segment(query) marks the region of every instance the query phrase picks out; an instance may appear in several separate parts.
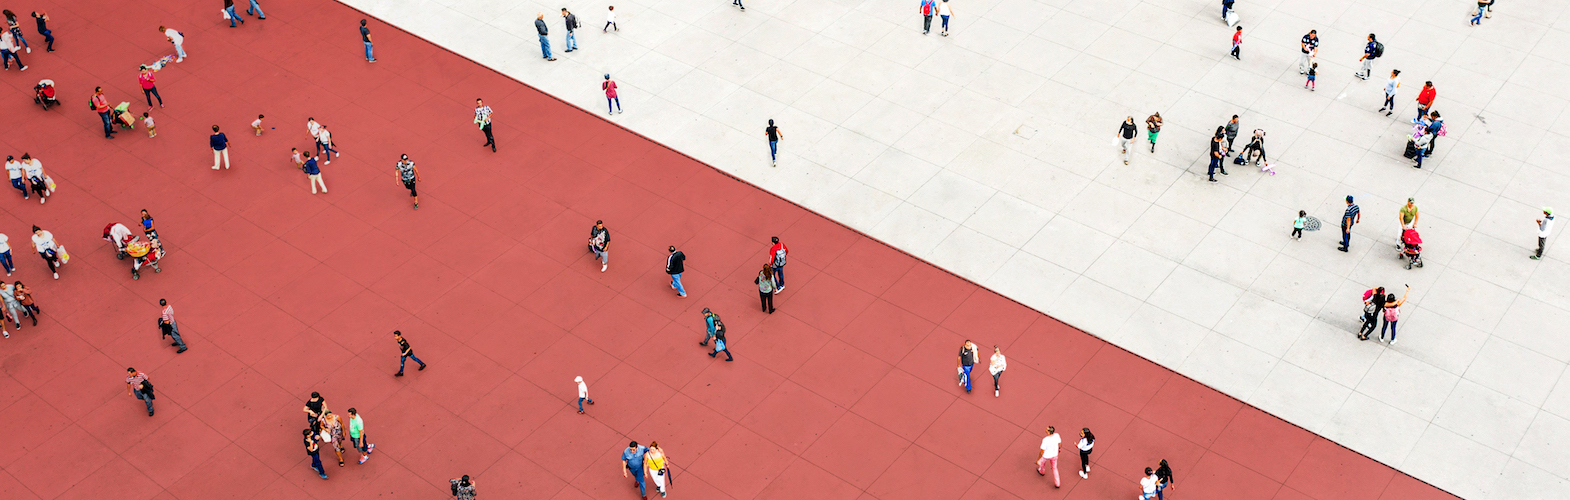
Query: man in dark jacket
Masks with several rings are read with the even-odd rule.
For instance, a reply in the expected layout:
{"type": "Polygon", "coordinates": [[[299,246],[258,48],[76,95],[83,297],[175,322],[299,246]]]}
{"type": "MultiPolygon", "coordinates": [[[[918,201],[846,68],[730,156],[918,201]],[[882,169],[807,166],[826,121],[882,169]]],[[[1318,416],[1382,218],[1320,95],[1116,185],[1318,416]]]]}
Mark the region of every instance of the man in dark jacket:
{"type": "Polygon", "coordinates": [[[543,19],[543,13],[537,13],[537,18],[534,24],[537,30],[544,59],[548,61],[555,61],[556,59],[552,57],[548,36],[548,29],[546,24],[543,19]]]}
{"type": "Polygon", "coordinates": [[[575,29],[579,27],[578,22],[574,14],[570,13],[566,8],[562,8],[561,12],[564,19],[566,29],[565,46],[565,52],[571,52],[577,49],[575,34],[575,29]]]}
{"type": "Polygon", "coordinates": [[[687,295],[681,282],[681,275],[684,271],[684,263],[685,257],[683,253],[677,250],[673,245],[668,248],[669,254],[665,271],[671,276],[671,287],[677,291],[679,297],[685,298],[687,295]]]}
{"type": "Polygon", "coordinates": [[[588,242],[588,246],[589,250],[602,260],[602,267],[601,271],[605,272],[608,266],[608,252],[609,234],[602,220],[597,220],[595,224],[591,229],[590,238],[588,242]]]}

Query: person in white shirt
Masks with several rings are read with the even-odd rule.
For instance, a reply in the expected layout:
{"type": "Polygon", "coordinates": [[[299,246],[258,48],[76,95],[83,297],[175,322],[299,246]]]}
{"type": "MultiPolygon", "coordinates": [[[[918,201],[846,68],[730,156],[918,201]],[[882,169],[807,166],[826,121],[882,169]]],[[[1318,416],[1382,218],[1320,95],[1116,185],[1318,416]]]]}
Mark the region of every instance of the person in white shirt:
{"type": "Polygon", "coordinates": [[[1046,430],[1047,435],[1043,438],[1040,449],[1037,461],[1037,470],[1039,475],[1045,475],[1047,464],[1050,463],[1054,481],[1055,488],[1061,487],[1061,482],[1057,466],[1059,447],[1062,441],[1061,436],[1055,433],[1055,427],[1049,426],[1046,430]]]}
{"type": "Polygon", "coordinates": [[[12,186],[22,192],[25,200],[30,198],[28,186],[24,182],[23,174],[24,168],[21,162],[17,161],[13,156],[8,155],[5,165],[12,186]]]}
{"type": "Polygon", "coordinates": [[[59,279],[59,275],[57,271],[58,266],[65,263],[60,256],[65,254],[63,247],[58,244],[51,232],[46,231],[35,225],[31,227],[33,231],[32,242],[35,249],[46,262],[54,276],[54,279],[59,279]]]}
{"type": "Polygon", "coordinates": [[[999,379],[1007,367],[1005,356],[1001,354],[999,346],[994,345],[994,354],[990,357],[989,372],[992,376],[994,380],[995,397],[999,397],[1000,391],[999,379]]]}
{"type": "Polygon", "coordinates": [[[583,415],[584,411],[583,405],[585,401],[592,406],[595,402],[587,396],[587,387],[581,376],[576,376],[575,380],[578,390],[578,413],[583,415]]]}
{"type": "Polygon", "coordinates": [[[602,28],[602,32],[607,32],[613,29],[620,31],[616,24],[616,16],[614,10],[614,6],[609,6],[606,20],[606,24],[604,28],[602,28]]]}
{"type": "Polygon", "coordinates": [[[321,125],[312,117],[308,119],[307,125],[308,131],[313,138],[313,141],[316,145],[315,155],[320,156],[321,152],[320,145],[320,137],[321,125]]]}
{"type": "Polygon", "coordinates": [[[46,175],[40,161],[31,157],[29,153],[24,153],[21,159],[21,163],[25,175],[30,182],[31,188],[34,192],[40,195],[40,203],[43,204],[50,193],[45,179],[46,175]]]}
{"type": "MultiPolygon", "coordinates": [[[[333,148],[333,144],[330,133],[325,126],[320,126],[317,138],[321,149],[336,156],[342,156],[337,150],[333,148]]],[[[320,156],[325,159],[324,164],[330,164],[332,156],[320,156]]]]}
{"type": "Polygon", "coordinates": [[[177,58],[175,62],[182,62],[187,53],[183,50],[183,35],[176,30],[162,26],[161,25],[158,30],[165,35],[167,41],[171,42],[177,50],[177,58]]]}
{"type": "Polygon", "coordinates": [[[12,251],[8,243],[8,236],[0,232],[0,266],[2,264],[8,277],[15,271],[15,268],[12,251]]]}
{"type": "Polygon", "coordinates": [[[1392,70],[1391,76],[1385,85],[1384,89],[1385,99],[1384,103],[1379,111],[1386,111],[1386,116],[1393,114],[1394,106],[1394,99],[1400,84],[1400,70],[1392,70]]]}
{"type": "Polygon", "coordinates": [[[1147,467],[1145,470],[1145,477],[1140,479],[1141,493],[1141,500],[1149,500],[1156,496],[1156,488],[1158,480],[1151,468],[1147,467]]]}
{"type": "Polygon", "coordinates": [[[9,70],[10,60],[15,59],[21,71],[24,71],[29,68],[23,64],[17,52],[20,48],[9,30],[0,32],[0,60],[3,60],[4,65],[4,69],[9,70]]]}
{"type": "Polygon", "coordinates": [[[1538,226],[1538,245],[1535,254],[1528,256],[1533,260],[1540,260],[1544,251],[1546,244],[1546,240],[1550,234],[1554,220],[1551,207],[1543,207],[1543,217],[1535,221],[1538,226]]]}
{"type": "Polygon", "coordinates": [[[1093,433],[1087,428],[1082,428],[1081,437],[1077,444],[1082,464],[1082,468],[1079,474],[1082,478],[1088,478],[1088,471],[1090,470],[1089,461],[1089,457],[1094,447],[1095,437],[1093,433]]]}

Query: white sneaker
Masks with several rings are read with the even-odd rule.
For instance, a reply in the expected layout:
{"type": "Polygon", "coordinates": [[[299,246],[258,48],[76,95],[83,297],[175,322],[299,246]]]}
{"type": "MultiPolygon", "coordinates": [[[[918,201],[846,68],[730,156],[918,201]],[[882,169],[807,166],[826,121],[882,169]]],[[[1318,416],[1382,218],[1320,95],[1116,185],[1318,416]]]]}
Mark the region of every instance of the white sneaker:
{"type": "Polygon", "coordinates": [[[183,59],[185,58],[177,58],[175,62],[178,63],[183,62],[183,59]]]}
{"type": "Polygon", "coordinates": [[[212,169],[217,170],[219,170],[220,167],[215,165],[215,166],[212,167],[212,169]]]}
{"type": "Polygon", "coordinates": [[[1397,341],[1394,339],[1392,339],[1389,343],[1389,345],[1395,345],[1397,341]]]}
{"type": "Polygon", "coordinates": [[[55,273],[53,273],[53,275],[54,279],[58,280],[59,278],[59,276],[57,272],[55,273]]]}
{"type": "Polygon", "coordinates": [[[608,264],[602,264],[602,268],[601,271],[602,273],[605,272],[608,267],[608,264]]]}
{"type": "Polygon", "coordinates": [[[1088,476],[1086,472],[1082,470],[1082,471],[1079,472],[1080,477],[1084,478],[1088,478],[1088,476]]]}
{"type": "Polygon", "coordinates": [[[999,390],[995,390],[995,397],[999,397],[999,390]]]}
{"type": "Polygon", "coordinates": [[[341,153],[337,152],[335,152],[335,157],[341,157],[341,153]]]}

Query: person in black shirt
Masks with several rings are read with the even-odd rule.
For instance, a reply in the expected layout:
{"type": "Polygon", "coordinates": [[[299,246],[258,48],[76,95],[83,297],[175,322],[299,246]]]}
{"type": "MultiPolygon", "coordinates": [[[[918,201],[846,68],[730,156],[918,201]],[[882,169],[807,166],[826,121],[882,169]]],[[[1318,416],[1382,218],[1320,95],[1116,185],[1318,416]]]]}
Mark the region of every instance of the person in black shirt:
{"type": "Polygon", "coordinates": [[[362,37],[362,41],[364,46],[365,56],[368,62],[376,62],[373,53],[373,44],[371,35],[367,25],[367,20],[363,19],[360,22],[360,26],[359,31],[362,37]]]}
{"type": "Polygon", "coordinates": [[[52,35],[52,31],[47,26],[47,21],[50,19],[46,12],[39,11],[35,11],[30,14],[35,20],[37,32],[45,37],[46,49],[47,52],[54,52],[52,46],[55,39],[52,35]]]}
{"type": "Polygon", "coordinates": [[[325,401],[318,392],[312,392],[302,411],[307,415],[308,422],[314,426],[326,409],[325,405],[325,401]]]}
{"type": "Polygon", "coordinates": [[[717,328],[714,336],[715,342],[714,351],[707,354],[711,357],[717,357],[717,353],[724,352],[727,356],[726,361],[734,361],[733,357],[728,347],[724,328],[717,328]]]}
{"type": "Polygon", "coordinates": [[[571,52],[577,49],[575,34],[575,30],[579,25],[576,17],[565,8],[561,8],[561,12],[564,19],[566,29],[565,46],[564,52],[571,52]]]}
{"type": "Polygon", "coordinates": [[[304,445],[309,456],[311,456],[312,462],[311,466],[319,475],[323,480],[328,479],[319,456],[319,446],[315,432],[310,429],[303,429],[302,432],[304,445]]]}
{"type": "Polygon", "coordinates": [[[777,142],[784,136],[775,124],[773,119],[769,119],[765,132],[771,152],[771,166],[777,165],[777,142]]]}
{"type": "Polygon", "coordinates": [[[977,358],[976,352],[977,348],[970,340],[966,340],[958,354],[958,359],[960,383],[959,385],[963,385],[968,393],[971,391],[971,373],[977,358]]]}
{"type": "Polygon", "coordinates": [[[420,364],[418,370],[424,370],[427,365],[417,357],[413,353],[409,343],[402,337],[400,331],[394,331],[393,334],[396,341],[399,346],[401,355],[400,358],[400,369],[394,376],[404,376],[404,368],[406,360],[411,358],[420,364]]]}
{"type": "Polygon", "coordinates": [[[1125,165],[1129,164],[1131,153],[1130,147],[1137,131],[1137,127],[1132,116],[1128,116],[1125,121],[1121,123],[1118,133],[1118,137],[1119,143],[1122,149],[1123,161],[1125,165]]]}
{"type": "Polygon", "coordinates": [[[543,20],[543,13],[538,13],[537,18],[534,24],[538,33],[540,44],[544,59],[548,61],[553,61],[557,60],[551,55],[550,44],[548,38],[548,29],[546,24],[543,20]]]}
{"type": "Polygon", "coordinates": [[[589,250],[602,260],[602,267],[601,271],[605,272],[608,267],[608,245],[610,238],[607,230],[604,225],[603,220],[597,220],[595,224],[591,229],[590,238],[588,241],[588,246],[589,250]]]}
{"type": "Polygon", "coordinates": [[[1172,475],[1172,471],[1165,459],[1163,459],[1159,462],[1159,466],[1154,473],[1158,480],[1157,489],[1157,496],[1158,500],[1164,500],[1164,490],[1168,488],[1174,488],[1175,482],[1172,475]]]}
{"type": "Polygon", "coordinates": [[[1224,161],[1226,148],[1223,144],[1224,138],[1224,127],[1218,127],[1216,133],[1211,142],[1210,160],[1207,172],[1208,182],[1216,182],[1214,175],[1218,168],[1223,175],[1228,175],[1224,168],[1224,161]]]}
{"type": "Polygon", "coordinates": [[[668,248],[670,253],[668,259],[665,271],[671,276],[671,288],[677,291],[679,297],[685,298],[687,295],[681,281],[681,275],[684,271],[684,263],[685,257],[683,253],[677,250],[673,245],[668,248]]]}

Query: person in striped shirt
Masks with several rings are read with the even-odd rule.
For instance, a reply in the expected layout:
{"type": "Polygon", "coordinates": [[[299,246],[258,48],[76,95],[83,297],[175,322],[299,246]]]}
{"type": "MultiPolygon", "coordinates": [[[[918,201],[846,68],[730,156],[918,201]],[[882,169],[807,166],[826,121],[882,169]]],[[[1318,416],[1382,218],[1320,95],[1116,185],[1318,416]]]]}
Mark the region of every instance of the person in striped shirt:
{"type": "Polygon", "coordinates": [[[477,97],[474,122],[485,135],[488,141],[481,147],[490,146],[493,152],[497,152],[491,125],[491,117],[493,113],[492,109],[488,106],[484,105],[481,99],[477,97]]]}

